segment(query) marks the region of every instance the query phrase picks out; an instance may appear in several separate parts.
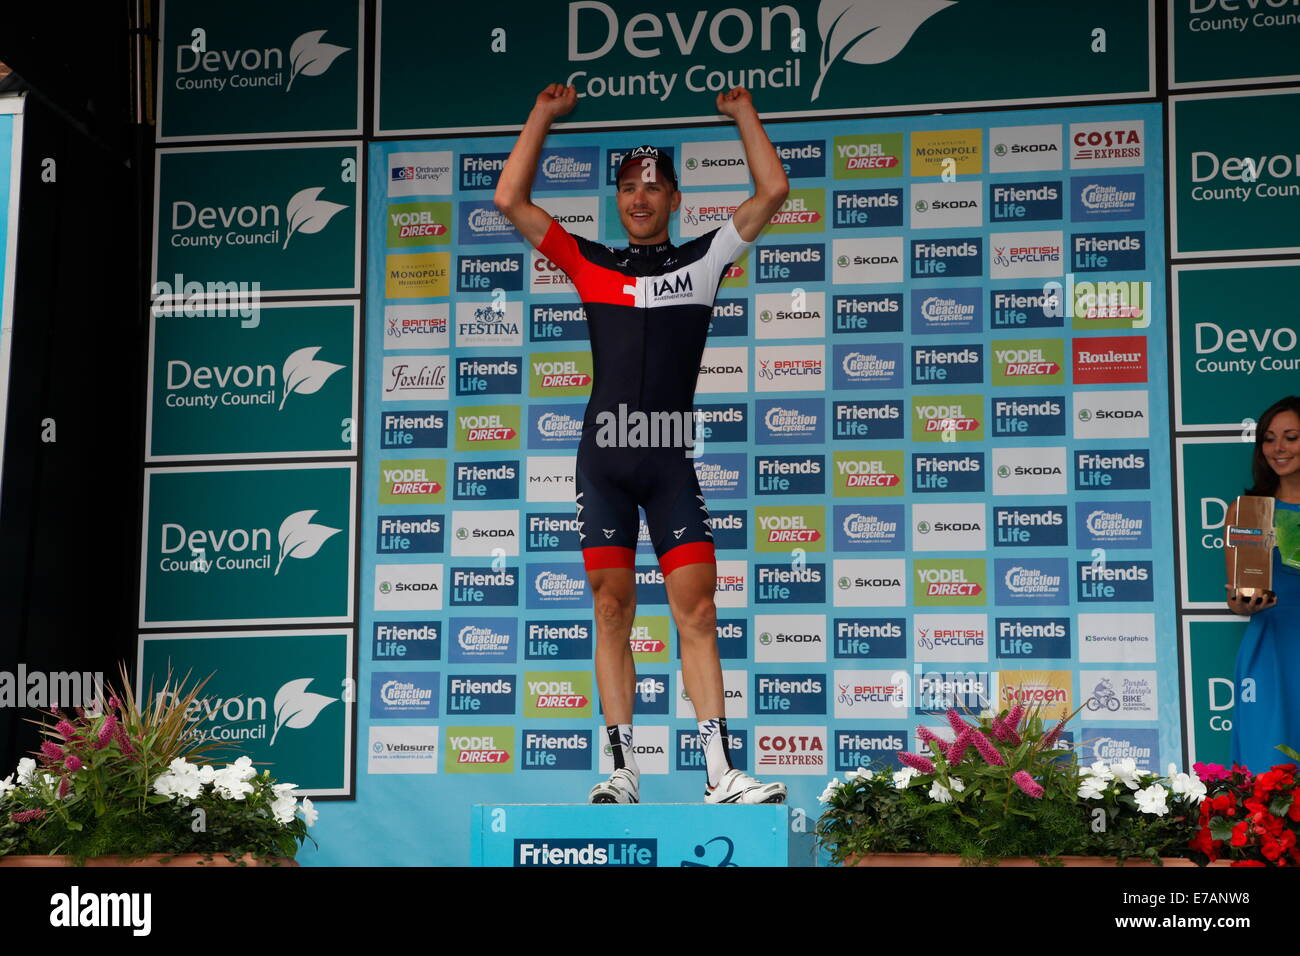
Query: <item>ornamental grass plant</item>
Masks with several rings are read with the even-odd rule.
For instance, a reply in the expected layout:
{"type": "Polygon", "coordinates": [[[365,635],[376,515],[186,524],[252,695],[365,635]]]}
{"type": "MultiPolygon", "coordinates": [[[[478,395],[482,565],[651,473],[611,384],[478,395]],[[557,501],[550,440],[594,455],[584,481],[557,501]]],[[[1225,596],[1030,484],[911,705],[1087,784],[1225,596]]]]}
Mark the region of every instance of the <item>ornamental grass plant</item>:
{"type": "Polygon", "coordinates": [[[0,856],[67,854],[77,865],[92,857],[113,856],[136,859],[155,854],[220,854],[235,862],[248,853],[262,861],[295,856],[318,813],[307,798],[298,803],[292,783],[277,783],[266,769],[259,773],[245,755],[219,768],[207,758],[227,744],[195,738],[187,712],[195,706],[206,679],[187,690],[169,674],[161,690],[139,701],[123,667],[120,690],[109,687],[109,697],[68,714],[56,708],[34,721],[43,739],[38,750],[21,760],[16,772],[0,780],[0,856]]]}

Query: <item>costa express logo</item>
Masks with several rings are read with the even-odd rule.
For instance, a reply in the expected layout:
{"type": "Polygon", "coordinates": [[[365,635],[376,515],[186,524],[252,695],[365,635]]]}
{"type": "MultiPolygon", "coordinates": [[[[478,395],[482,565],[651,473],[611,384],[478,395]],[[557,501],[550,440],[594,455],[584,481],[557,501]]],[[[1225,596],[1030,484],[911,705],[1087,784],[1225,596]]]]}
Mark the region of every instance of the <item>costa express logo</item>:
{"type": "Polygon", "coordinates": [[[469,727],[449,727],[445,728],[444,771],[448,773],[512,773],[514,769],[514,728],[506,726],[473,726],[469,727]]]}
{"type": "Polygon", "coordinates": [[[858,451],[833,452],[832,465],[834,473],[833,496],[838,497],[903,496],[904,454],[902,450],[858,451]]]}
{"type": "Polygon", "coordinates": [[[754,731],[757,747],[756,771],[783,774],[798,774],[821,775],[826,772],[826,727],[794,726],[771,727],[757,726],[754,731]]]}
{"type": "Polygon", "coordinates": [[[561,671],[557,672],[527,672],[524,676],[525,699],[524,717],[590,718],[592,709],[592,675],[590,671],[561,671]]]}
{"type": "Polygon", "coordinates": [[[443,504],[446,500],[446,461],[439,459],[402,459],[398,460],[381,460],[380,465],[379,504],[443,504]]]}
{"type": "Polygon", "coordinates": [[[949,559],[945,558],[919,559],[913,560],[914,592],[914,603],[918,606],[984,606],[987,602],[986,568],[984,559],[949,559]]]}
{"type": "Polygon", "coordinates": [[[755,509],[755,550],[761,552],[787,552],[796,547],[808,551],[824,552],[826,548],[825,521],[825,506],[773,507],[760,506],[755,509]]]}
{"type": "Polygon", "coordinates": [[[944,395],[927,397],[912,397],[911,402],[913,431],[912,440],[916,442],[959,441],[969,441],[980,442],[984,440],[983,395],[944,395]]]}

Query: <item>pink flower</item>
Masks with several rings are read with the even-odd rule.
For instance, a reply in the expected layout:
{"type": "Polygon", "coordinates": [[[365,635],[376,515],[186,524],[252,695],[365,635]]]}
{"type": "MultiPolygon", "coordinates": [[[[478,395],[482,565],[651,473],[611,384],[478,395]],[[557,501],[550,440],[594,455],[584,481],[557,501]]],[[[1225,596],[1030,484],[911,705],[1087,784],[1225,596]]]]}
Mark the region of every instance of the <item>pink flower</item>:
{"type": "Polygon", "coordinates": [[[964,729],[957,737],[948,749],[946,756],[947,761],[950,766],[956,766],[963,757],[971,742],[971,737],[969,729],[964,729]]]}
{"type": "Polygon", "coordinates": [[[66,797],[70,789],[70,780],[65,776],[60,781],[57,794],[60,799],[66,797]]]}
{"type": "Polygon", "coordinates": [[[109,710],[118,710],[121,706],[121,701],[115,696],[110,696],[108,703],[109,710]]]}
{"type": "Polygon", "coordinates": [[[1003,735],[1000,739],[1009,746],[1016,747],[1020,746],[1023,742],[1021,737],[1009,720],[1003,724],[1003,735]]]}
{"type": "Polygon", "coordinates": [[[1013,782],[1028,796],[1035,799],[1039,799],[1043,797],[1044,793],[1044,788],[1030,776],[1027,772],[1022,770],[1014,774],[1012,778],[1013,782]]]}
{"type": "Polygon", "coordinates": [[[994,766],[1003,766],[1005,762],[1000,753],[996,748],[981,731],[971,728],[970,733],[971,741],[987,763],[994,766]]]}
{"type": "Polygon", "coordinates": [[[1203,763],[1194,763],[1193,766],[1194,771],[1200,780],[1207,783],[1227,779],[1232,775],[1222,765],[1203,763]]]}
{"type": "Polygon", "coordinates": [[[898,758],[901,763],[916,770],[921,773],[926,774],[931,774],[935,772],[935,766],[932,761],[920,755],[905,752],[900,754],[898,758]]]}
{"type": "Polygon", "coordinates": [[[123,754],[128,756],[134,754],[134,750],[124,729],[121,724],[115,724],[113,735],[117,741],[123,754]]]}
{"type": "Polygon", "coordinates": [[[62,750],[52,741],[46,739],[41,746],[41,751],[48,760],[57,761],[62,759],[64,755],[62,750]]]}
{"type": "Polygon", "coordinates": [[[73,725],[66,720],[62,720],[57,723],[55,728],[58,732],[65,740],[69,740],[73,738],[75,734],[75,729],[73,725]]]}
{"type": "Polygon", "coordinates": [[[969,725],[964,722],[958,713],[953,707],[946,712],[945,716],[954,732],[956,734],[960,735],[964,730],[969,729],[969,725]]]}
{"type": "Polygon", "coordinates": [[[917,727],[917,735],[924,745],[936,740],[942,743],[940,738],[926,727],[922,725],[917,727]]]}
{"type": "Polygon", "coordinates": [[[1008,714],[1003,725],[1014,731],[1017,730],[1025,713],[1025,706],[1021,703],[1017,703],[1008,714]]]}
{"type": "Polygon", "coordinates": [[[1048,734],[1043,737],[1039,745],[1041,750],[1051,749],[1055,744],[1068,720],[1068,717],[1059,721],[1048,734]]]}
{"type": "Polygon", "coordinates": [[[24,823],[34,819],[39,819],[45,815],[45,810],[40,808],[36,808],[30,810],[13,812],[10,817],[11,821],[19,823],[24,823]]]}
{"type": "Polygon", "coordinates": [[[95,749],[101,749],[106,746],[111,739],[115,736],[115,730],[117,726],[116,716],[110,714],[106,719],[97,737],[95,744],[95,749]]]}
{"type": "Polygon", "coordinates": [[[82,769],[82,762],[76,755],[70,755],[65,758],[64,764],[65,768],[74,772],[82,769]]]}

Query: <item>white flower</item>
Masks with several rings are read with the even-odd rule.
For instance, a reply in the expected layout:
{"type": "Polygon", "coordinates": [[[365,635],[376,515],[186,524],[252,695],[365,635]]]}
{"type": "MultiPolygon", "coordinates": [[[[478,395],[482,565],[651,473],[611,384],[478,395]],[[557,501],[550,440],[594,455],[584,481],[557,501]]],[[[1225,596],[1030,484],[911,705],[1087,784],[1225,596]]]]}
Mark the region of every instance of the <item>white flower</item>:
{"type": "Polygon", "coordinates": [[[232,765],[218,771],[213,777],[212,784],[214,791],[226,799],[243,800],[245,796],[253,791],[253,785],[243,780],[240,775],[242,768],[237,768],[232,765]]]}
{"type": "Polygon", "coordinates": [[[1111,763],[1110,768],[1115,780],[1122,783],[1130,789],[1135,790],[1139,789],[1138,770],[1134,758],[1123,758],[1111,763]]]}
{"type": "Polygon", "coordinates": [[[307,826],[310,827],[314,825],[318,816],[318,811],[314,808],[311,799],[303,798],[301,808],[300,808],[307,826]]]}
{"type": "Polygon", "coordinates": [[[17,768],[17,782],[19,786],[26,786],[30,784],[34,775],[36,767],[36,761],[32,758],[26,757],[19,760],[17,768]]]}
{"type": "Polygon", "coordinates": [[[272,788],[277,796],[282,796],[296,789],[296,784],[292,783],[277,783],[279,784],[274,784],[272,788]]]}
{"type": "Polygon", "coordinates": [[[831,778],[822,793],[818,798],[819,802],[826,803],[839,791],[840,783],[837,778],[831,778]]]}
{"type": "Polygon", "coordinates": [[[1141,812],[1157,815],[1164,815],[1168,810],[1166,798],[1168,792],[1162,785],[1156,784],[1149,787],[1136,791],[1133,796],[1141,812]]]}
{"type": "Polygon", "coordinates": [[[853,771],[846,772],[845,777],[846,781],[851,783],[857,780],[869,781],[873,779],[874,773],[869,769],[861,767],[853,771]]]}
{"type": "Polygon", "coordinates": [[[1168,768],[1168,775],[1170,779],[1172,791],[1186,801],[1198,804],[1202,802],[1207,793],[1207,787],[1195,774],[1177,773],[1174,763],[1169,763],[1168,768]]]}
{"type": "Polygon", "coordinates": [[[950,783],[951,789],[957,792],[963,792],[965,788],[964,782],[958,778],[950,777],[950,783]]]}
{"type": "Polygon", "coordinates": [[[197,767],[181,756],[173,760],[169,765],[169,769],[172,773],[179,774],[193,774],[197,773],[197,767]]]}
{"type": "Polygon", "coordinates": [[[197,775],[201,784],[208,785],[212,783],[218,771],[216,767],[210,764],[205,764],[197,766],[197,775]]]}
{"type": "Polygon", "coordinates": [[[0,779],[0,799],[3,799],[6,794],[16,788],[13,784],[14,775],[12,773],[10,776],[2,779],[0,779]]]}
{"type": "Polygon", "coordinates": [[[180,803],[186,803],[199,797],[201,790],[201,784],[197,775],[190,773],[180,773],[170,770],[164,772],[154,781],[153,786],[154,791],[160,794],[174,798],[182,798],[180,803]]]}
{"type": "Polygon", "coordinates": [[[41,775],[46,786],[55,786],[58,782],[58,778],[47,773],[41,775]]]}
{"type": "Polygon", "coordinates": [[[1104,760],[1097,760],[1091,766],[1089,770],[1084,772],[1103,782],[1108,782],[1115,778],[1109,764],[1104,760]]]}
{"type": "Polygon", "coordinates": [[[289,794],[283,794],[272,801],[270,808],[277,823],[284,825],[293,821],[298,807],[297,799],[289,794]]]}
{"type": "Polygon", "coordinates": [[[893,773],[892,777],[894,785],[897,789],[903,789],[909,786],[911,780],[914,776],[918,775],[918,771],[910,767],[905,767],[893,773]]]}
{"type": "Polygon", "coordinates": [[[951,791],[937,779],[933,781],[928,795],[937,802],[945,803],[950,802],[953,798],[951,791]]]}
{"type": "Polygon", "coordinates": [[[243,781],[247,781],[252,779],[257,776],[257,772],[252,766],[251,758],[245,755],[240,757],[232,764],[228,766],[225,770],[231,770],[236,772],[238,780],[243,781]]]}
{"type": "Polygon", "coordinates": [[[1078,791],[1078,796],[1083,799],[1102,799],[1108,781],[1093,776],[1085,775],[1080,776],[1078,791]]]}

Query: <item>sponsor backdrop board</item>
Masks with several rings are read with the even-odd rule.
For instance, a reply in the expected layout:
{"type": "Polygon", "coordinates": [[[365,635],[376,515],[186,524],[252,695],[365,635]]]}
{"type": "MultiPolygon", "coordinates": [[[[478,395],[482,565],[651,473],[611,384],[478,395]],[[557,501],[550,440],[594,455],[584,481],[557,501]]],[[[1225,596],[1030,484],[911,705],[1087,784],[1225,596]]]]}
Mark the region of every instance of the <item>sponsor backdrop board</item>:
{"type": "Polygon", "coordinates": [[[714,0],[683,6],[592,1],[542,5],[519,0],[458,8],[449,40],[430,56],[429,38],[448,36],[449,22],[445,8],[417,0],[380,0],[376,40],[375,135],[501,131],[520,128],[536,89],[548,80],[577,86],[580,106],[570,122],[586,126],[716,119],[716,92],[740,84],[752,90],[765,115],[803,117],[876,109],[910,109],[928,106],[977,106],[1154,95],[1154,1],[1096,0],[1086,5],[1037,3],[1032,0],[968,0],[886,4],[859,0],[794,0],[790,3],[739,6],[714,0]],[[429,95],[454,83],[455,95],[429,95]]]}
{"type": "Polygon", "coordinates": [[[1242,256],[1300,252],[1300,124],[1293,119],[1300,114],[1300,90],[1205,93],[1170,97],[1170,164],[1171,241],[1173,257],[1242,256]]]}
{"type": "MultiPolygon", "coordinates": [[[[352,712],[356,698],[353,674],[353,635],[351,630],[301,630],[289,632],[240,631],[193,634],[142,634],[136,685],[153,700],[160,700],[168,684],[183,681],[186,689],[207,678],[201,698],[187,711],[188,731],[193,740],[221,744],[208,758],[223,763],[247,754],[259,772],[268,766],[278,782],[293,782],[308,797],[350,793],[352,712]]],[[[405,688],[387,688],[390,694],[405,688]]]]}
{"type": "MultiPolygon", "coordinates": [[[[1185,615],[1181,621],[1184,659],[1188,662],[1185,708],[1188,765],[1199,762],[1229,766],[1233,715],[1237,700],[1235,669],[1238,650],[1247,625],[1247,620],[1236,616],[1185,615]]],[[[1253,686],[1241,689],[1242,696],[1253,695],[1253,686]]],[[[1276,763],[1284,762],[1288,759],[1278,751],[1276,763]]]]}
{"type": "MultiPolygon", "coordinates": [[[[1071,737],[1086,760],[1131,756],[1147,767],[1182,761],[1177,644],[1174,589],[1163,239],[1161,107],[1105,104],[1029,111],[782,124],[769,130],[791,174],[792,196],[758,243],[729,270],[718,296],[695,398],[704,446],[696,463],[719,549],[718,627],[736,765],[791,786],[791,806],[814,818],[826,778],[909,749],[916,724],[939,725],[946,702],[976,710],[1024,699],[1059,714],[1084,705],[1071,737]]],[[[583,316],[565,275],[521,241],[490,203],[510,136],[370,144],[359,628],[360,737],[367,753],[357,807],[368,819],[404,819],[418,806],[579,802],[607,764],[591,673],[594,632],[574,520],[572,469],[591,372],[583,316]],[[416,711],[380,706],[378,689],[396,673],[423,691],[416,711]]],[[[748,179],[734,126],[707,129],[555,134],[542,155],[534,198],[572,232],[621,244],[611,177],[624,150],[646,140],[672,150],[685,196],[670,229],[675,242],[715,229],[747,193],[748,179]]],[[[692,712],[682,693],[678,644],[652,550],[641,542],[634,644],[639,676],[635,742],[647,802],[698,801],[704,778],[692,712]]],[[[321,862],[468,863],[464,816],[426,813],[402,844],[323,845],[321,862]]]]}
{"type": "Polygon", "coordinates": [[[1191,432],[1242,429],[1281,396],[1296,392],[1300,361],[1300,324],[1296,320],[1292,294],[1300,284],[1300,260],[1223,264],[1182,263],[1174,265],[1172,283],[1176,420],[1178,430],[1191,432]]]}
{"type": "Polygon", "coordinates": [[[1223,541],[1227,508],[1250,486],[1254,433],[1243,429],[1236,436],[1177,438],[1179,509],[1182,524],[1181,555],[1182,607],[1197,610],[1226,609],[1223,541]]]}
{"type": "Polygon", "coordinates": [[[1229,86],[1270,81],[1300,79],[1295,51],[1300,48],[1300,11],[1287,0],[1245,0],[1173,0],[1169,5],[1168,29],[1171,53],[1169,77],[1170,87],[1175,89],[1197,86],[1229,86]]]}
{"type": "Polygon", "coordinates": [[[159,92],[157,138],[159,142],[231,138],[255,138],[360,133],[363,7],[359,0],[278,0],[273,4],[252,0],[224,0],[219,4],[197,0],[163,0],[160,17],[157,80],[159,92]]]}

